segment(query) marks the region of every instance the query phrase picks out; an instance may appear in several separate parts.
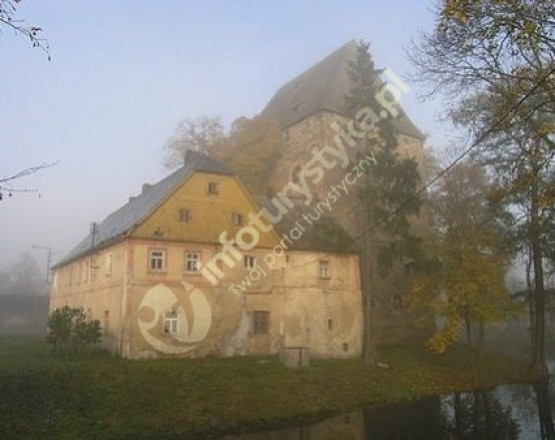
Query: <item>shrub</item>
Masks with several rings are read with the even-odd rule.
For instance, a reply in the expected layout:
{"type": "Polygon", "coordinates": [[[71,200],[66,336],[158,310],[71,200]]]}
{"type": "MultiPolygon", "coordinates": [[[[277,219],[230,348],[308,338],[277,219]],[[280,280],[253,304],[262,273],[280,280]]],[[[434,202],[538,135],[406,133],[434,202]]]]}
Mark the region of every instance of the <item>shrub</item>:
{"type": "Polygon", "coordinates": [[[48,333],[47,340],[53,351],[59,352],[72,353],[81,352],[85,351],[90,352],[97,347],[101,340],[100,320],[91,320],[87,318],[86,314],[82,308],[70,308],[68,305],[53,311],[49,317],[47,325],[48,329],[48,333]]]}

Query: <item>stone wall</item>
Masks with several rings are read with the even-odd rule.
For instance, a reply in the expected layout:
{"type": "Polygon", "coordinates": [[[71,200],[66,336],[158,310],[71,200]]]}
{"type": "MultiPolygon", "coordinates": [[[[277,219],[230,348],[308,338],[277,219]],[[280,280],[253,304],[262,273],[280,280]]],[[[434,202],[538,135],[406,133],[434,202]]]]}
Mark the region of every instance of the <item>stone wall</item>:
{"type": "MultiPolygon", "coordinates": [[[[275,165],[270,184],[274,192],[278,192],[288,181],[294,181],[295,175],[312,157],[312,150],[335,144],[336,131],[334,125],[343,126],[349,119],[337,113],[321,110],[290,127],[284,130],[285,147],[279,160],[275,165]]],[[[378,280],[380,295],[375,302],[377,320],[376,327],[381,342],[392,342],[420,337],[420,333],[414,329],[412,317],[408,316],[405,306],[406,276],[401,268],[395,268],[387,278],[378,280]]],[[[368,228],[358,208],[360,202],[358,193],[355,187],[351,187],[349,194],[343,194],[332,210],[331,215],[337,223],[353,237],[357,237],[368,228]]],[[[412,157],[421,167],[424,159],[422,139],[398,133],[398,151],[401,157],[412,157]]],[[[339,165],[326,172],[323,180],[315,190],[321,199],[325,199],[330,188],[341,183],[351,168],[344,169],[339,165]]],[[[421,218],[414,218],[412,222],[413,228],[419,235],[425,228],[425,219],[422,215],[421,218]]],[[[357,162],[359,151],[355,148],[345,147],[352,162],[357,162]]]]}

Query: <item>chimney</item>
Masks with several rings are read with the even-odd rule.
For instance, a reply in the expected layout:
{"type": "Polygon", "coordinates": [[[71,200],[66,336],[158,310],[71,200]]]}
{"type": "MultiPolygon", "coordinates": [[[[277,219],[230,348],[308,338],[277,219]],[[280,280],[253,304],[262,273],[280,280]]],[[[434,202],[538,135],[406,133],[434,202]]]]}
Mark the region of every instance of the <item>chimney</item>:
{"type": "Polygon", "coordinates": [[[151,185],[147,183],[145,183],[142,185],[142,189],[141,194],[143,194],[147,192],[151,187],[151,185]]]}

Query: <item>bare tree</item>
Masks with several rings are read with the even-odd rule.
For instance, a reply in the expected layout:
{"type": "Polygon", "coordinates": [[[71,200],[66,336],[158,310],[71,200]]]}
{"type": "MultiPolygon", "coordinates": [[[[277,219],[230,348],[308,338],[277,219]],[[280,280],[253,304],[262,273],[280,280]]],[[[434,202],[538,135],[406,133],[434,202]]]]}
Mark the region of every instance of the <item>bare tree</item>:
{"type": "Polygon", "coordinates": [[[46,53],[49,61],[51,60],[49,49],[48,41],[41,37],[42,33],[42,28],[28,25],[21,19],[17,17],[17,9],[21,0],[0,0],[0,24],[12,30],[17,34],[19,34],[29,38],[33,47],[36,47],[46,53]]]}
{"type": "Polygon", "coordinates": [[[188,118],[179,122],[174,134],[168,141],[164,148],[165,150],[164,166],[169,169],[175,168],[183,163],[183,159],[187,151],[193,151],[209,153],[212,148],[224,142],[226,137],[224,131],[223,124],[219,116],[211,116],[206,115],[193,118],[188,118]]]}
{"type": "Polygon", "coordinates": [[[13,186],[14,181],[24,177],[28,176],[37,172],[43,169],[52,167],[58,163],[58,161],[48,163],[44,163],[40,165],[27,168],[6,177],[0,178],[0,201],[6,196],[11,197],[16,193],[36,193],[40,198],[40,191],[36,189],[25,188],[13,186]]]}

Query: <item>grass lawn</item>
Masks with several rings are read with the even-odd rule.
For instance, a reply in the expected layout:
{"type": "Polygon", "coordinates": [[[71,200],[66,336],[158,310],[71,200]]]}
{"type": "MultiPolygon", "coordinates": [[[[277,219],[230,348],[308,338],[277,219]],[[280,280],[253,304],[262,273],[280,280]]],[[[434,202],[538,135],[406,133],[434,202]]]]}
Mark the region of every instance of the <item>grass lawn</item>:
{"type": "Polygon", "coordinates": [[[445,355],[435,355],[418,346],[401,345],[380,347],[379,359],[389,364],[390,369],[366,368],[360,360],[312,360],[310,368],[298,371],[286,369],[275,356],[131,361],[107,356],[98,356],[63,359],[50,356],[44,342],[35,338],[14,338],[0,338],[0,439],[173,439],[197,438],[244,428],[252,429],[276,427],[281,424],[308,420],[370,403],[385,403],[417,398],[427,395],[531,380],[531,372],[526,366],[506,358],[475,355],[460,345],[445,355]]]}

